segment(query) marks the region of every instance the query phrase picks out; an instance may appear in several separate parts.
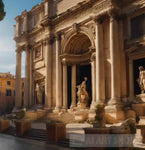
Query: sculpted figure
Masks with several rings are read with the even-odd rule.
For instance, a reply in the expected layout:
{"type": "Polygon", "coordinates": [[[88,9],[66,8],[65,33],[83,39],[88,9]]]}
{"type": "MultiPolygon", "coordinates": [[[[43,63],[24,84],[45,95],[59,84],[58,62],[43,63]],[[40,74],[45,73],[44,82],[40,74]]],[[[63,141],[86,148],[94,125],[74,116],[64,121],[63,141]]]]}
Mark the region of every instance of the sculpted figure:
{"type": "Polygon", "coordinates": [[[139,74],[139,79],[138,77],[137,81],[141,90],[141,94],[143,94],[145,91],[145,70],[142,65],[141,67],[140,65],[139,69],[140,73],[139,74]]]}
{"type": "Polygon", "coordinates": [[[41,88],[37,82],[36,86],[37,96],[37,102],[38,104],[42,104],[42,99],[43,91],[42,86],[41,88]]]}
{"type": "Polygon", "coordinates": [[[87,77],[85,77],[83,82],[79,85],[77,86],[78,90],[77,93],[78,101],[77,106],[80,108],[86,108],[88,106],[88,102],[89,98],[88,93],[86,89],[86,85],[87,77]]]}

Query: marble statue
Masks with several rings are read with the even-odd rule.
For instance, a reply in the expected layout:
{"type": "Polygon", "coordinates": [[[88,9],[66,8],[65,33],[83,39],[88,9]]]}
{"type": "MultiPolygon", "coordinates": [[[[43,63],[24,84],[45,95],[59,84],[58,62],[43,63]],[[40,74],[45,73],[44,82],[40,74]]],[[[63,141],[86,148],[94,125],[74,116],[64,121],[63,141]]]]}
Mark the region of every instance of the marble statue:
{"type": "Polygon", "coordinates": [[[38,104],[42,104],[42,102],[43,90],[41,86],[39,86],[38,82],[36,85],[37,98],[37,102],[38,104]]]}
{"type": "Polygon", "coordinates": [[[77,107],[80,108],[86,108],[88,106],[89,96],[87,91],[86,88],[87,77],[84,77],[84,81],[79,85],[76,87],[78,88],[77,95],[78,100],[77,107]]]}
{"type": "Polygon", "coordinates": [[[140,65],[139,69],[140,73],[139,74],[139,79],[138,77],[137,81],[141,90],[141,94],[143,94],[145,91],[145,70],[142,65],[141,67],[140,65]]]}

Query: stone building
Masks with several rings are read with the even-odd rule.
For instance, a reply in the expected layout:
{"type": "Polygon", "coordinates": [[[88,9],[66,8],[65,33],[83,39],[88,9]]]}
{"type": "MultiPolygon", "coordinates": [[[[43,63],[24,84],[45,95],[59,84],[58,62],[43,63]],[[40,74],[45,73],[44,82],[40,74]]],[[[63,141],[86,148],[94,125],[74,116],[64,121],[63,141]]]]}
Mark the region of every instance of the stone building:
{"type": "MultiPolygon", "coordinates": [[[[122,109],[125,102],[134,103],[136,100],[136,96],[141,92],[136,81],[139,75],[138,66],[145,66],[145,27],[145,0],[70,0],[45,0],[40,4],[35,6],[28,12],[25,10],[21,15],[16,17],[15,34],[14,38],[16,42],[16,107],[18,108],[22,107],[21,92],[20,83],[21,85],[21,54],[24,50],[26,54],[25,69],[24,106],[29,108],[35,105],[43,106],[44,109],[50,109],[57,110],[73,108],[77,106],[77,96],[76,86],[80,84],[86,76],[87,78],[87,91],[89,95],[89,104],[87,109],[94,108],[96,104],[102,103],[106,103],[106,112],[119,119],[125,118],[122,109]]],[[[134,104],[134,109],[138,108],[138,104],[134,104]]],[[[139,108],[143,108],[143,105],[139,108]]]]}

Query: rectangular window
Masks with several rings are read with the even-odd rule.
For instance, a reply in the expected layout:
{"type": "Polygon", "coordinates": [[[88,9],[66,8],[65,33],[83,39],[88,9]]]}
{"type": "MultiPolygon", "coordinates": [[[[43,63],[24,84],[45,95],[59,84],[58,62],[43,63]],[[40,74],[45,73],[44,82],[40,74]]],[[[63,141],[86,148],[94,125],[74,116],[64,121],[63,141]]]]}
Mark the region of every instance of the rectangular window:
{"type": "Polygon", "coordinates": [[[11,90],[6,90],[6,96],[11,96],[11,90]]]}
{"type": "Polygon", "coordinates": [[[11,85],[11,81],[7,81],[7,85],[11,85]]]}
{"type": "Polygon", "coordinates": [[[141,14],[143,15],[137,16],[131,19],[131,38],[133,39],[138,38],[144,35],[145,35],[145,14],[141,14]]]}

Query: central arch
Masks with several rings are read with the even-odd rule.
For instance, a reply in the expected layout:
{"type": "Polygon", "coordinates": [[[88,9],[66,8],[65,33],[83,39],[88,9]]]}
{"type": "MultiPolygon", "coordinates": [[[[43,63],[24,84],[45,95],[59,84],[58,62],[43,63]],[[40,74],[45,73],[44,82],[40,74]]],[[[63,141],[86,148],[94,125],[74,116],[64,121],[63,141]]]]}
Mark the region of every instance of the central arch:
{"type": "Polygon", "coordinates": [[[74,32],[72,32],[66,36],[66,40],[63,46],[63,53],[61,56],[63,60],[65,58],[67,65],[67,78],[68,78],[67,82],[68,92],[67,90],[68,95],[67,100],[68,98],[68,108],[73,107],[71,106],[76,106],[77,102],[76,92],[76,86],[82,84],[80,83],[84,80],[84,76],[88,78],[86,85],[87,83],[87,90],[90,98],[89,103],[89,104],[91,103],[92,91],[92,86],[91,67],[91,58],[92,54],[94,51],[93,46],[94,48],[94,43],[93,37],[92,35],[88,35],[88,32],[81,31],[79,32],[72,33],[74,32]],[[75,84],[73,83],[74,81],[75,83],[75,84]]]}
{"type": "Polygon", "coordinates": [[[91,43],[89,39],[85,34],[79,33],[75,35],[70,38],[70,40],[67,45],[65,51],[65,53],[77,55],[83,54],[88,52],[90,47],[91,47],[91,43]]]}

